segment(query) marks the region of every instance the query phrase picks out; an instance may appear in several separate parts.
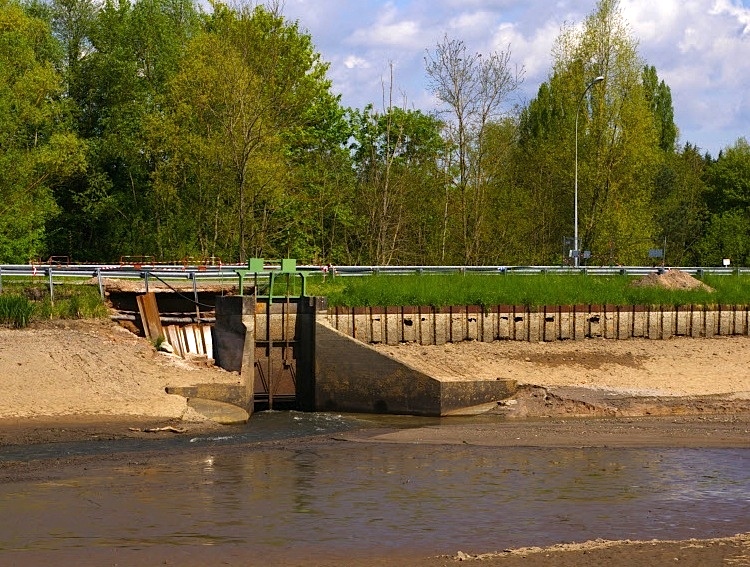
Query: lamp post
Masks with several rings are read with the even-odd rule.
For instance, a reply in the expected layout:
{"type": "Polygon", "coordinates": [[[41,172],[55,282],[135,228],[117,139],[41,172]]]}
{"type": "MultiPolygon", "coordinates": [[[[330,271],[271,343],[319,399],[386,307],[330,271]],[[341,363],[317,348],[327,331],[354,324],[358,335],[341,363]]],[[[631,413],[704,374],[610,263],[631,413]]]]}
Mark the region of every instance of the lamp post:
{"type": "Polygon", "coordinates": [[[575,176],[574,199],[574,265],[577,269],[580,264],[580,254],[578,232],[578,120],[581,104],[586,94],[594,85],[603,81],[605,77],[600,75],[593,79],[585,88],[579,99],[576,113],[575,126],[575,176]]]}

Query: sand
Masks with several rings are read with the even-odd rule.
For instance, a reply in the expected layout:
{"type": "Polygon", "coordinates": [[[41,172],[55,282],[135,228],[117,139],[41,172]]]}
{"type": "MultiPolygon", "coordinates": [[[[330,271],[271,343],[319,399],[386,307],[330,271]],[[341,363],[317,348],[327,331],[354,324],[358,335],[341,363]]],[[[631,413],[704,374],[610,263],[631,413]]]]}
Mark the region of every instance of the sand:
{"type": "Polygon", "coordinates": [[[517,341],[469,342],[432,346],[405,344],[394,346],[380,346],[376,348],[428,373],[446,379],[460,380],[467,378],[514,378],[519,383],[553,388],[576,387],[642,396],[689,396],[728,395],[750,400],[750,337],[719,337],[707,339],[679,338],[664,340],[635,339],[627,340],[595,339],[532,343],[517,341]]]}
{"type": "Polygon", "coordinates": [[[146,340],[109,321],[86,320],[51,323],[21,330],[0,328],[0,382],[3,394],[0,398],[0,419],[56,417],[85,417],[137,416],[164,419],[192,419],[185,397],[165,393],[165,386],[187,386],[202,382],[239,383],[239,375],[208,366],[205,360],[186,361],[178,357],[159,352],[146,340]]]}
{"type": "MultiPolygon", "coordinates": [[[[0,381],[3,391],[0,401],[0,419],[138,416],[174,420],[194,418],[184,397],[166,394],[165,387],[215,382],[237,384],[240,376],[211,366],[200,360],[186,361],[176,356],[157,352],[149,342],[108,321],[67,321],[21,330],[0,328],[0,381]]],[[[409,344],[375,347],[427,373],[449,380],[472,378],[512,378],[522,385],[540,386],[554,391],[575,388],[579,391],[631,397],[719,397],[725,400],[750,400],[750,337],[723,337],[707,339],[634,340],[620,341],[597,339],[535,343],[504,341],[489,343],[470,342],[432,346],[409,344]]]]}

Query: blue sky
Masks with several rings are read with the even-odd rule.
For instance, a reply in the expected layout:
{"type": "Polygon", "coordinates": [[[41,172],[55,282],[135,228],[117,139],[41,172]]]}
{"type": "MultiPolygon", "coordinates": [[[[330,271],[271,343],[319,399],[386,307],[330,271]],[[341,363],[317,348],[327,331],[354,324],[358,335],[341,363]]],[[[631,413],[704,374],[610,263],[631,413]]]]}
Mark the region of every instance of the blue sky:
{"type": "MultiPolygon", "coordinates": [[[[436,107],[427,89],[423,56],[447,34],[450,38],[463,40],[470,49],[486,53],[505,50],[509,44],[513,63],[525,66],[526,78],[515,102],[524,103],[534,97],[540,84],[548,79],[552,62],[551,50],[563,24],[579,24],[596,8],[595,0],[282,0],[283,13],[289,19],[298,21],[302,29],[310,33],[317,49],[331,65],[329,75],[344,105],[358,107],[371,103],[382,109],[383,82],[388,80],[390,64],[394,67],[395,104],[430,111],[436,107]]],[[[671,88],[681,143],[689,142],[716,156],[719,150],[733,144],[740,136],[750,140],[750,0],[620,0],[620,9],[637,42],[640,55],[671,88]]]]}

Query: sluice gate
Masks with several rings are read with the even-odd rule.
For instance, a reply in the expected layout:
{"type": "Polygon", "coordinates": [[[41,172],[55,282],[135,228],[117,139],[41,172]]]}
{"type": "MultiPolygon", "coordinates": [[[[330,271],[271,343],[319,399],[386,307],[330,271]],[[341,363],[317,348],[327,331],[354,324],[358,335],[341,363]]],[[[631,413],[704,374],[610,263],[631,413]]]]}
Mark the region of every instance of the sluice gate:
{"type": "MultiPolygon", "coordinates": [[[[501,401],[516,392],[515,380],[446,379],[425,374],[373,348],[369,345],[409,342],[426,345],[473,341],[548,341],[589,339],[666,339],[674,337],[708,337],[750,334],[750,306],[639,306],[593,305],[528,307],[511,305],[496,306],[328,308],[325,298],[305,296],[305,275],[297,271],[293,260],[282,261],[281,269],[265,270],[262,259],[252,259],[247,270],[239,270],[239,295],[215,296],[211,302],[216,312],[201,314],[201,336],[206,337],[206,327],[210,327],[211,350],[217,365],[242,376],[238,385],[224,387],[202,383],[188,388],[168,388],[171,393],[232,403],[247,410],[293,408],[310,411],[366,412],[435,416],[458,415],[501,401]]],[[[143,329],[150,329],[149,318],[159,319],[159,307],[150,307],[157,315],[149,315],[148,301],[139,299],[143,329]]]]}

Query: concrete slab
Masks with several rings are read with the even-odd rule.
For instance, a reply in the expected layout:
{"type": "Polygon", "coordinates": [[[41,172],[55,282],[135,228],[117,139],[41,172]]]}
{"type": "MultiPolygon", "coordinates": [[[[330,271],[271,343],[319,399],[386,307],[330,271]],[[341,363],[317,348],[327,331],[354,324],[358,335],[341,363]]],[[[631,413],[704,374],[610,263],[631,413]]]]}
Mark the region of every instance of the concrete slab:
{"type": "Polygon", "coordinates": [[[247,411],[237,406],[222,402],[201,398],[189,398],[187,404],[197,412],[209,419],[223,425],[230,425],[246,423],[249,419],[249,415],[247,411]]]}

